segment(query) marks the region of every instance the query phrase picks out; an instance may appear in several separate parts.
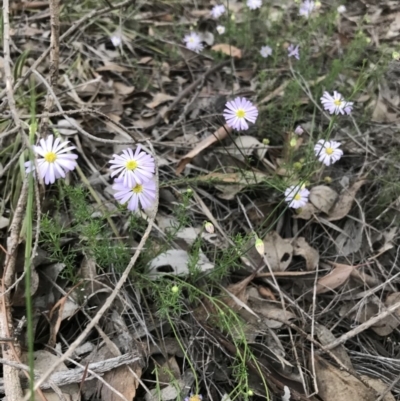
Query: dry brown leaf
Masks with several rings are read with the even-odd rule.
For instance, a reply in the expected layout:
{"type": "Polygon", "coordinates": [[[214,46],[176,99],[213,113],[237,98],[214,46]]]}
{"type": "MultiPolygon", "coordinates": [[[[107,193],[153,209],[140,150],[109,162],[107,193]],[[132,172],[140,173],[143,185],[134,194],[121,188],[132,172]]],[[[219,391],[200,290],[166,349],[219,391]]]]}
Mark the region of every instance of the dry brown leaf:
{"type": "Polygon", "coordinates": [[[329,213],[328,217],[326,219],[329,221],[334,221],[339,220],[346,216],[350,212],[355,197],[358,191],[361,187],[363,185],[367,182],[365,179],[363,179],[356,182],[349,188],[342,191],[337,202],[329,213]]]}
{"type": "Polygon", "coordinates": [[[362,243],[363,229],[363,225],[354,221],[349,219],[346,222],[343,228],[343,231],[339,234],[335,240],[335,245],[337,253],[341,256],[347,256],[358,251],[360,248],[362,243]]]}
{"type": "Polygon", "coordinates": [[[265,263],[271,267],[272,271],[285,271],[291,263],[293,254],[293,247],[290,242],[290,241],[286,239],[282,239],[278,233],[273,231],[268,233],[263,240],[264,244],[264,254],[263,258],[265,263]]]}
{"type": "MultiPolygon", "coordinates": [[[[385,336],[390,335],[393,331],[395,329],[400,325],[400,308],[398,308],[394,314],[390,315],[378,322],[376,326],[371,327],[374,332],[380,336],[385,336]]],[[[391,294],[386,298],[385,303],[385,307],[389,307],[399,302],[400,302],[400,292],[396,292],[391,294]]]]}
{"type": "Polygon", "coordinates": [[[354,266],[334,263],[334,269],[327,275],[319,279],[318,279],[316,292],[319,294],[327,292],[336,288],[340,286],[345,283],[348,279],[351,273],[356,267],[354,266]]]}
{"type": "Polygon", "coordinates": [[[114,82],[113,85],[113,87],[117,93],[123,96],[125,96],[129,95],[134,92],[135,87],[131,86],[129,86],[121,82],[114,82]]]}
{"type": "MultiPolygon", "coordinates": [[[[336,338],[330,330],[326,327],[320,324],[316,323],[315,326],[315,332],[319,341],[323,346],[327,345],[336,340],[336,338]]],[[[353,369],[353,364],[352,366],[351,360],[347,352],[345,347],[342,345],[340,345],[330,351],[349,369],[353,369]]]]}
{"type": "Polygon", "coordinates": [[[302,256],[306,261],[306,269],[309,271],[315,270],[317,268],[319,261],[319,252],[308,244],[304,237],[299,237],[293,242],[294,252],[294,256],[302,256]]]}
{"type": "Polygon", "coordinates": [[[297,212],[294,216],[293,214],[293,218],[300,219],[308,220],[312,218],[314,215],[319,213],[319,212],[312,203],[308,202],[305,206],[299,209],[297,209],[297,212]]]}
{"type": "Polygon", "coordinates": [[[212,45],[211,50],[224,53],[225,54],[234,58],[236,58],[241,59],[242,55],[242,51],[238,48],[229,44],[217,44],[213,46],[212,45]]]}
{"type": "Polygon", "coordinates": [[[323,185],[319,185],[314,187],[310,190],[309,201],[319,210],[327,214],[332,208],[338,197],[337,192],[327,186],[323,185]]]}
{"type": "MultiPolygon", "coordinates": [[[[353,401],[357,400],[368,401],[376,401],[378,394],[373,394],[375,393],[354,376],[333,366],[317,355],[315,358],[316,378],[319,391],[318,394],[324,401],[353,401]]],[[[384,401],[393,401],[393,397],[390,393],[383,398],[384,401]]],[[[370,382],[371,387],[377,388],[370,382]]]]}
{"type": "Polygon", "coordinates": [[[106,72],[104,71],[118,72],[122,73],[123,72],[131,72],[131,69],[122,66],[115,63],[111,63],[111,62],[109,63],[105,63],[105,65],[96,69],[97,72],[106,72]]]}
{"type": "Polygon", "coordinates": [[[153,109],[162,104],[168,101],[175,99],[175,97],[164,93],[158,93],[152,98],[154,99],[150,102],[146,104],[146,107],[153,109]]]}
{"type": "MultiPolygon", "coordinates": [[[[248,295],[246,290],[248,285],[253,279],[255,276],[255,272],[243,280],[237,283],[227,286],[225,290],[232,294],[242,302],[245,304],[247,304],[248,295]]],[[[236,301],[228,295],[223,297],[223,301],[230,307],[234,310],[241,309],[236,301]]]]}
{"type": "MultiPolygon", "coordinates": [[[[141,377],[142,369],[137,365],[133,367],[133,364],[129,367],[125,365],[112,370],[105,373],[103,377],[106,382],[112,387],[116,390],[120,392],[127,400],[133,400],[136,394],[136,390],[139,384],[139,383],[136,377],[141,377]],[[130,367],[134,372],[133,374],[130,370],[130,367]]],[[[119,401],[122,399],[108,387],[102,384],[101,391],[101,399],[109,401],[119,401]]]]}
{"type": "Polygon", "coordinates": [[[220,127],[217,131],[203,140],[197,144],[197,146],[183,157],[179,162],[175,172],[177,175],[181,174],[187,164],[196,156],[201,152],[216,142],[225,139],[227,135],[231,133],[232,129],[226,125],[220,127]]]}

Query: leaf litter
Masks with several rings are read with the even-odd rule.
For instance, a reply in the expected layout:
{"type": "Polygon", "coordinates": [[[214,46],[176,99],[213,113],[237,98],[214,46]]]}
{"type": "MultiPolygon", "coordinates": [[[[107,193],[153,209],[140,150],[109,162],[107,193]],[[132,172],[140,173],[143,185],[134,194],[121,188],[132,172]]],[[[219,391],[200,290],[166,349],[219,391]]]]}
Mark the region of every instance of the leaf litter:
{"type": "MultiPolygon", "coordinates": [[[[80,34],[60,41],[60,77],[53,89],[64,111],[51,115],[49,127],[79,146],[89,189],[85,196],[93,207],[86,221],[79,223],[80,211],[72,211],[77,202],[68,193],[59,199],[43,196],[42,213],[53,218],[50,225],[42,224],[38,252],[44,247],[42,258],[32,269],[30,290],[38,316],[34,318],[35,345],[49,349],[35,351],[37,372],[58,360],[57,351],[65,351],[108,298],[120,276],[119,257],[127,264],[143,233],[142,223],[149,217],[133,218],[113,204],[107,157],[138,142],[152,150],[157,158],[160,175],[160,209],[148,242],[119,296],[73,357],[82,364],[109,361],[127,354],[140,355],[139,361],[124,363],[102,372],[102,381],[94,377],[59,388],[66,399],[125,399],[170,400],[200,392],[208,399],[235,399],[234,387],[265,399],[264,380],[276,399],[374,400],[385,392],[384,400],[399,399],[400,387],[395,380],[399,314],[397,310],[366,330],[361,326],[399,302],[396,256],[398,230],[393,198],[381,207],[386,172],[397,165],[378,165],[398,144],[393,123],[398,122],[397,60],[391,61],[385,74],[377,70],[378,60],[368,62],[363,53],[354,55],[372,77],[352,101],[372,112],[369,125],[349,117],[345,123],[332,122],[333,136],[344,143],[345,159],[332,166],[306,174],[312,185],[308,202],[300,211],[288,211],[282,199],[283,184],[297,184],[310,166],[307,150],[327,123],[312,110],[322,92],[336,79],[325,67],[310,73],[299,64],[282,62],[290,41],[297,39],[297,32],[272,39],[274,23],[295,24],[299,6],[290,1],[270,4],[269,14],[247,14],[245,2],[230,2],[229,19],[224,20],[231,36],[216,36],[207,2],[196,7],[186,2],[179,5],[149,3],[121,8],[121,19],[107,14],[102,27],[90,23],[79,25],[80,34]],[[225,103],[234,96],[252,97],[259,107],[262,123],[239,135],[223,122],[222,114],[225,103]],[[340,369],[331,358],[310,352],[310,326],[315,325],[315,348],[327,346],[359,324],[361,331],[331,351],[356,377],[340,369]],[[175,28],[199,31],[206,51],[198,54],[184,48],[175,28]],[[245,338],[253,359],[243,362],[249,377],[244,382],[232,373],[245,338]],[[275,62],[258,57],[259,46],[264,45],[266,27],[275,62]],[[258,29],[259,37],[253,42],[246,30],[231,40],[235,27],[258,29]],[[255,232],[262,238],[264,251],[261,256],[255,251],[255,232]],[[378,367],[369,370],[370,359],[379,354],[385,358],[378,367]],[[95,228],[96,218],[100,225],[114,224],[113,235],[95,228]],[[300,124],[306,129],[301,138],[294,137],[294,128],[300,124]],[[213,235],[204,231],[205,220],[217,227],[213,235]],[[122,36],[121,45],[113,45],[109,32],[122,36]],[[166,349],[169,340],[177,339],[180,347],[166,349]],[[236,313],[241,322],[222,324],[236,313]],[[98,142],[83,135],[81,129],[90,133],[98,142]]],[[[308,69],[317,64],[320,53],[340,61],[350,49],[360,49],[370,56],[382,40],[388,45],[399,36],[398,2],[385,1],[385,6],[365,0],[351,4],[342,16],[335,13],[333,37],[325,37],[329,50],[311,36],[308,42],[314,58],[308,69]]],[[[0,237],[4,251],[22,183],[17,168],[6,167],[22,141],[8,135],[9,127],[0,123],[0,237]]],[[[40,54],[45,50],[51,26],[44,16],[38,16],[32,7],[47,10],[48,3],[25,4],[23,17],[12,20],[13,59],[21,54],[15,48],[40,54]]],[[[25,289],[21,280],[11,292],[15,323],[24,315],[25,289]]],[[[13,60],[16,81],[35,62],[31,54],[13,60]]],[[[18,90],[18,113],[28,126],[32,112],[18,90]]],[[[356,87],[355,66],[340,74],[341,86],[356,87]]],[[[18,241],[18,265],[24,266],[25,227],[18,241]]],[[[43,82],[33,76],[23,90],[44,90],[43,82]]],[[[42,98],[33,96],[37,113],[48,113],[42,98]]],[[[53,65],[49,57],[36,70],[45,76],[53,65]]],[[[84,4],[73,11],[80,16],[91,16],[84,4]]],[[[47,399],[59,399],[55,391],[45,390],[47,399]]],[[[325,3],[311,18],[324,14],[328,7],[325,3]]],[[[72,371],[72,365],[60,364],[62,371],[72,371]]],[[[70,187],[77,185],[76,177],[67,179],[70,187]]],[[[11,5],[15,17],[22,11],[15,5],[11,5]]],[[[23,268],[18,268],[16,278],[23,277],[23,268]]],[[[4,57],[0,62],[3,80],[4,57]]],[[[19,341],[26,345],[24,332],[19,341]]]]}

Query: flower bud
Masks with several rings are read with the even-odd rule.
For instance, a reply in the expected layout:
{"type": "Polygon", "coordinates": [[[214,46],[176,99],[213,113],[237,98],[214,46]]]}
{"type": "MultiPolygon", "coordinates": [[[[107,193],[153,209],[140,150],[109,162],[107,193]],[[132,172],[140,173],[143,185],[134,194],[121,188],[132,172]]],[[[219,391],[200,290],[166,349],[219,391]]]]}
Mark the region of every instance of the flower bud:
{"type": "Polygon", "coordinates": [[[207,232],[211,234],[213,234],[215,231],[213,224],[211,222],[207,221],[206,223],[205,221],[204,227],[207,232]]]}
{"type": "Polygon", "coordinates": [[[263,240],[257,237],[256,236],[255,247],[258,253],[262,256],[264,255],[264,251],[265,249],[263,240]]]}

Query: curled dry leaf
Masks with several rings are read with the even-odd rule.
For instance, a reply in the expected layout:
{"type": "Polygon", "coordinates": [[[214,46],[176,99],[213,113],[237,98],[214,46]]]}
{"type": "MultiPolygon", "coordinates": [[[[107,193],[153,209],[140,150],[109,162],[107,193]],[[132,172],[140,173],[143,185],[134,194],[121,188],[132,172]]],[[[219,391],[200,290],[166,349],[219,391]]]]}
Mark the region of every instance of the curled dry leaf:
{"type": "Polygon", "coordinates": [[[269,265],[272,271],[285,271],[291,263],[293,254],[293,247],[290,242],[290,241],[286,239],[282,239],[278,233],[273,231],[268,233],[263,240],[264,242],[264,262],[269,265]]]}
{"type": "Polygon", "coordinates": [[[348,279],[352,272],[356,267],[354,266],[334,263],[334,269],[327,275],[319,279],[317,283],[317,287],[316,292],[319,294],[324,293],[337,288],[345,283],[348,279]]]}
{"type": "MultiPolygon", "coordinates": [[[[316,378],[319,391],[318,394],[324,401],[329,401],[333,400],[338,401],[351,401],[355,400],[370,401],[374,401],[379,397],[378,392],[375,393],[354,376],[333,366],[322,358],[318,356],[315,357],[316,378]]],[[[383,401],[390,401],[394,400],[392,394],[388,393],[383,399],[383,401]]],[[[380,392],[380,388],[368,381],[372,388],[376,388],[380,392]]]]}
{"type": "Polygon", "coordinates": [[[227,137],[228,134],[233,130],[225,124],[224,126],[220,127],[217,131],[203,140],[199,143],[197,145],[194,149],[185,155],[179,162],[175,172],[177,175],[181,174],[187,164],[196,156],[201,152],[206,149],[213,144],[218,141],[220,141],[227,137]]]}
{"type": "Polygon", "coordinates": [[[162,104],[168,101],[175,99],[175,97],[164,93],[158,93],[152,98],[154,99],[150,102],[146,104],[146,107],[153,109],[162,104]]]}
{"type": "Polygon", "coordinates": [[[224,53],[225,54],[234,58],[241,59],[242,57],[242,51],[238,48],[229,44],[217,44],[213,46],[212,45],[211,50],[224,53]]]}
{"type": "Polygon", "coordinates": [[[293,242],[294,254],[296,256],[302,256],[306,261],[306,269],[309,271],[315,270],[317,268],[319,261],[319,252],[308,244],[304,237],[299,237],[293,242]]]}
{"type": "Polygon", "coordinates": [[[305,206],[301,208],[296,210],[297,213],[293,215],[294,218],[299,219],[308,220],[312,218],[315,215],[319,213],[319,211],[312,203],[308,202],[305,206]]]}
{"type": "Polygon", "coordinates": [[[243,136],[239,136],[235,139],[233,144],[225,148],[228,154],[233,156],[238,159],[243,161],[245,156],[252,155],[255,149],[257,156],[260,160],[264,158],[267,151],[267,146],[262,144],[259,140],[251,136],[245,135],[241,135],[243,136]]]}
{"type": "MultiPolygon", "coordinates": [[[[390,335],[393,331],[395,329],[400,325],[400,309],[399,307],[393,315],[390,315],[378,322],[376,326],[371,327],[374,332],[380,336],[385,336],[390,335]]],[[[390,307],[399,302],[400,302],[400,292],[396,292],[391,294],[386,298],[385,303],[385,307],[390,307]]]]}
{"type": "Polygon", "coordinates": [[[354,183],[350,188],[344,189],[340,195],[338,200],[330,211],[327,218],[328,221],[334,221],[339,220],[346,216],[350,211],[355,197],[358,191],[367,181],[363,179],[354,183]]]}
{"type": "Polygon", "coordinates": [[[337,192],[327,186],[320,185],[314,187],[310,190],[309,201],[319,210],[327,214],[332,208],[338,197],[337,192]]]}

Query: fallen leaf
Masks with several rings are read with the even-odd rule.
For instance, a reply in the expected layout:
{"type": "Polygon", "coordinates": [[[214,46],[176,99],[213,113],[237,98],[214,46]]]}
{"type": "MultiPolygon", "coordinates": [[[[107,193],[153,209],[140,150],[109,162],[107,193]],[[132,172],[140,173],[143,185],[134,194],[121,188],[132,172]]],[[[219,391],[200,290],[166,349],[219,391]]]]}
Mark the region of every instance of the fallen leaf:
{"type": "Polygon", "coordinates": [[[358,191],[367,181],[363,179],[356,182],[348,189],[344,189],[340,195],[338,200],[332,209],[329,213],[326,219],[329,221],[334,221],[339,220],[346,216],[350,211],[355,197],[358,191]]]}
{"type": "Polygon", "coordinates": [[[305,206],[301,208],[296,210],[296,214],[293,215],[293,218],[307,220],[308,220],[315,216],[314,215],[319,213],[319,212],[312,203],[308,202],[305,206]]]}
{"type": "MultiPolygon", "coordinates": [[[[103,377],[106,382],[114,389],[121,393],[127,400],[135,400],[136,390],[139,384],[138,378],[140,378],[142,373],[141,367],[137,364],[132,364],[128,366],[127,365],[121,366],[111,370],[105,373],[103,377]],[[131,368],[134,372],[134,374],[131,372],[131,368]]],[[[109,401],[120,401],[121,397],[113,392],[107,385],[102,385],[100,391],[101,395],[101,399],[109,401]]]]}
{"type": "MultiPolygon", "coordinates": [[[[316,323],[315,326],[315,332],[317,337],[319,341],[323,346],[327,345],[336,340],[336,338],[330,330],[326,327],[320,324],[316,323]]],[[[331,350],[331,352],[349,369],[353,369],[353,364],[352,366],[351,360],[347,352],[345,347],[342,345],[340,345],[331,350]]]]}
{"type": "Polygon", "coordinates": [[[286,239],[282,239],[278,233],[274,231],[272,231],[266,235],[263,240],[264,242],[264,262],[274,271],[285,271],[290,264],[292,260],[293,252],[293,247],[290,242],[290,241],[286,239]]]}
{"type": "Polygon", "coordinates": [[[182,158],[181,158],[175,171],[176,175],[180,175],[184,169],[187,164],[196,156],[201,152],[216,142],[225,139],[233,130],[225,124],[224,126],[220,127],[217,131],[203,140],[199,143],[198,143],[196,147],[188,153],[182,158]]]}
{"type": "Polygon", "coordinates": [[[362,243],[363,229],[363,225],[353,220],[347,220],[343,228],[343,230],[337,237],[335,241],[335,245],[337,252],[340,256],[347,256],[358,251],[360,248],[362,243]]]}
{"type": "Polygon", "coordinates": [[[125,96],[129,95],[134,92],[135,88],[134,86],[129,86],[125,84],[122,82],[114,82],[113,85],[113,87],[118,94],[125,96]]]}
{"type": "Polygon", "coordinates": [[[9,219],[5,217],[1,216],[0,217],[0,229],[2,229],[6,227],[8,227],[9,223],[9,219]]]}
{"type": "Polygon", "coordinates": [[[327,186],[321,185],[314,187],[310,190],[309,201],[319,210],[327,214],[332,208],[338,197],[338,194],[334,190],[327,186]]]}
{"type": "Polygon", "coordinates": [[[168,101],[175,99],[175,97],[164,93],[158,93],[152,98],[154,99],[150,102],[146,104],[146,107],[153,109],[162,104],[168,101]]]}
{"type": "MultiPolygon", "coordinates": [[[[351,401],[355,400],[370,401],[375,401],[379,395],[373,393],[370,389],[354,376],[333,366],[322,358],[318,356],[315,356],[315,362],[316,378],[319,391],[317,395],[325,401],[329,401],[333,400],[338,401],[351,401]]],[[[390,392],[382,399],[385,401],[392,401],[393,397],[390,392]]]]}
{"type": "Polygon", "coordinates": [[[327,275],[319,279],[318,279],[316,292],[319,294],[327,292],[332,290],[344,284],[348,279],[351,273],[356,267],[354,266],[334,263],[334,269],[327,275]]]}
{"type": "Polygon", "coordinates": [[[229,44],[217,44],[213,46],[212,45],[211,50],[224,53],[225,54],[234,58],[242,59],[242,51],[238,48],[229,44]]]}
{"type": "Polygon", "coordinates": [[[296,256],[302,256],[306,261],[306,269],[309,271],[315,270],[318,266],[319,260],[319,252],[308,244],[304,237],[299,237],[293,242],[294,254],[296,256]]]}
{"type": "Polygon", "coordinates": [[[267,151],[268,147],[264,145],[257,139],[251,136],[246,135],[242,135],[237,137],[234,141],[232,145],[225,147],[224,151],[226,151],[229,155],[233,156],[238,159],[244,161],[246,156],[252,155],[255,149],[257,156],[260,160],[264,158],[267,151]]]}
{"type": "MultiPolygon", "coordinates": [[[[380,336],[385,336],[390,335],[393,331],[395,329],[400,325],[400,307],[394,313],[379,321],[376,326],[371,327],[374,332],[380,336]]],[[[400,292],[396,292],[389,295],[386,299],[384,303],[386,307],[389,307],[399,302],[400,302],[400,292]]]]}
{"type": "MultiPolygon", "coordinates": [[[[150,262],[149,271],[149,278],[156,279],[164,275],[188,275],[190,272],[188,266],[190,259],[190,255],[185,250],[171,249],[159,255],[150,262]]],[[[202,271],[206,271],[214,268],[214,264],[210,262],[204,253],[200,252],[196,267],[202,271]]]]}

